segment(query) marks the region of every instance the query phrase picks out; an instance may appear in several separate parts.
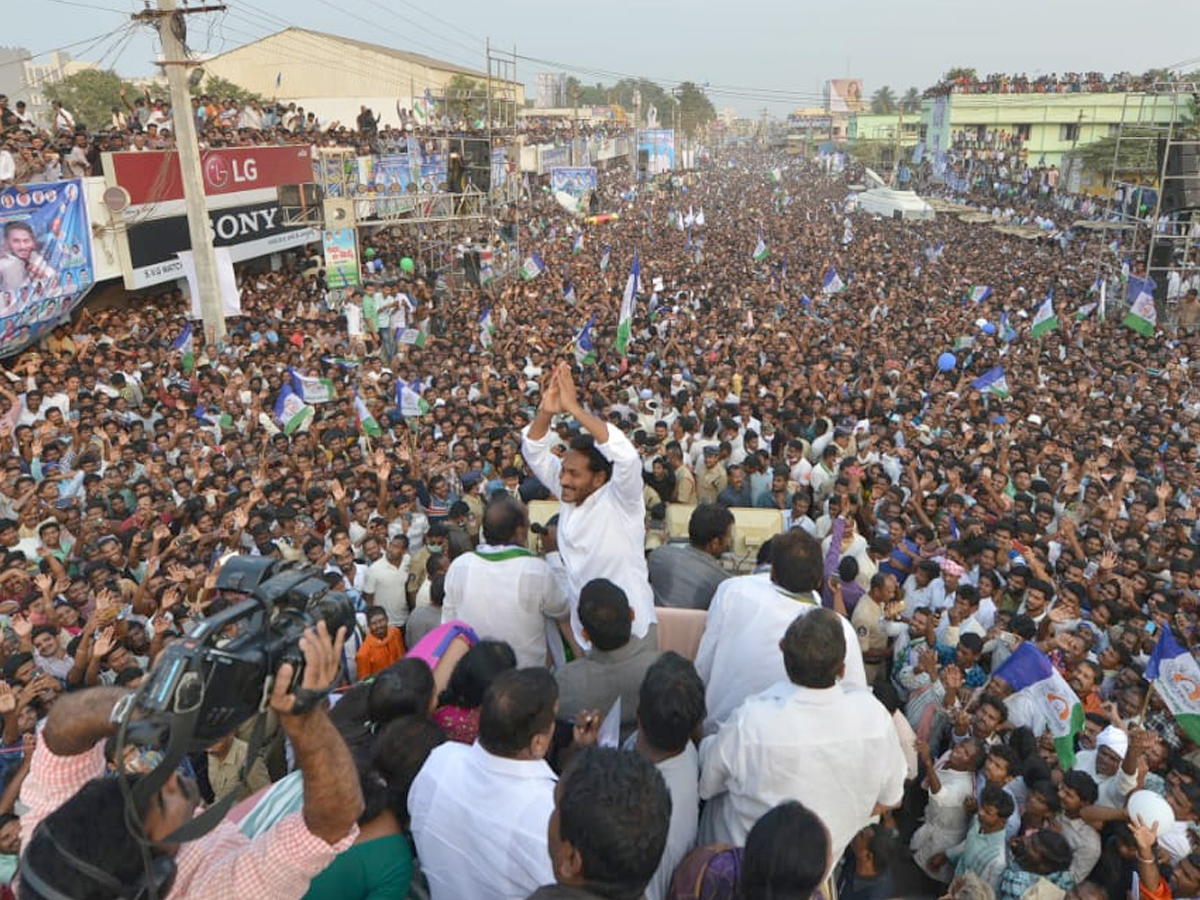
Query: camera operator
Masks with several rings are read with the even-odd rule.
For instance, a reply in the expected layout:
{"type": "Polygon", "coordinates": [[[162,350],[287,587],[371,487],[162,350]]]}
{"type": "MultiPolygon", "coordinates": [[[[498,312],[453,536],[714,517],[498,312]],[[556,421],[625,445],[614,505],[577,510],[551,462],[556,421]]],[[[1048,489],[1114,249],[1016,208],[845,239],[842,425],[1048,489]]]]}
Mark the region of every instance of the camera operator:
{"type": "MultiPolygon", "coordinates": [[[[295,750],[297,764],[304,774],[303,812],[286,817],[252,842],[232,823],[224,820],[205,836],[183,844],[162,843],[195,816],[200,796],[193,781],[175,773],[138,813],[149,845],[146,850],[127,824],[125,805],[118,778],[105,778],[105,742],[117,734],[126,689],[99,687],[63,696],[50,713],[37,746],[21,798],[30,810],[22,819],[21,900],[132,898],[261,898],[297,900],[307,891],[310,880],[355,841],[363,800],[352,756],[327,715],[324,701],[306,713],[294,714],[298,697],[289,691],[293,666],[282,665],[269,700],[295,750]]],[[[299,643],[305,663],[300,688],[324,692],[338,676],[345,629],[332,640],[323,621],[305,632],[299,643]]]]}

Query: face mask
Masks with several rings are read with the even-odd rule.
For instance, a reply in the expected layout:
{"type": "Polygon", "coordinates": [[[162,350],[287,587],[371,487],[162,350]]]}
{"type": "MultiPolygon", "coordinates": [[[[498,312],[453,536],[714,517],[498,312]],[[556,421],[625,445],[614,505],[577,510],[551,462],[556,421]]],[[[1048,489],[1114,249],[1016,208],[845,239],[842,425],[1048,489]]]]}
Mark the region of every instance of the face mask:
{"type": "Polygon", "coordinates": [[[430,554],[438,554],[442,553],[444,548],[440,545],[429,544],[428,547],[430,554]]]}

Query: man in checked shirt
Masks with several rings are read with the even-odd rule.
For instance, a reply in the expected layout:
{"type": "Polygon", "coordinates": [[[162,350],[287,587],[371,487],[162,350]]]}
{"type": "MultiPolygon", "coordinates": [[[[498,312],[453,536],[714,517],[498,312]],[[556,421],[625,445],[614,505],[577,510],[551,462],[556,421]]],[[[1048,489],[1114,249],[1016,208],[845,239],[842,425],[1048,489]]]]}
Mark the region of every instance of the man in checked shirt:
{"type": "MultiPolygon", "coordinates": [[[[112,708],[129,692],[123,688],[99,687],[62,696],[51,712],[40,735],[21,797],[30,810],[22,819],[22,868],[51,890],[38,890],[23,878],[17,896],[23,900],[74,898],[146,897],[137,887],[146,875],[142,850],[126,823],[124,804],[117,780],[105,775],[105,741],[116,734],[112,708]]],[[[227,819],[200,839],[150,851],[173,856],[175,877],[158,885],[155,900],[202,898],[209,900],[298,900],[308,889],[309,881],[355,841],[363,802],[356,769],[346,745],[330,721],[323,703],[306,713],[292,714],[296,698],[287,692],[292,674],[288,665],[281,667],[270,702],[294,748],[298,767],[304,772],[304,807],[252,841],[227,819]]],[[[147,838],[160,842],[195,816],[200,797],[194,782],[175,773],[140,812],[147,838]]],[[[323,622],[306,632],[300,643],[306,664],[301,687],[316,690],[326,689],[338,676],[344,632],[331,639],[323,622]]]]}

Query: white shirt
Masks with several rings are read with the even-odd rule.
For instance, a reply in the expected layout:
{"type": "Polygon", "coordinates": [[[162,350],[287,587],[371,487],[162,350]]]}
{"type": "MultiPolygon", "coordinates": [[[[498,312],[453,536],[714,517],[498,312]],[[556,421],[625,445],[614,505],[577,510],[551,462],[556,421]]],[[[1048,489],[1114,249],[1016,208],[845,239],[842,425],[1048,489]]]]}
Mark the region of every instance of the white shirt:
{"type": "MultiPolygon", "coordinates": [[[[645,556],[645,507],[643,497],[642,463],[636,449],[622,432],[609,424],[607,442],[595,444],[598,451],[613,463],[612,478],[579,504],[561,502],[557,536],[558,546],[570,583],[571,624],[577,640],[585,650],[591,647],[584,637],[578,615],[579,592],[584,585],[596,578],[608,579],[623,590],[634,613],[632,632],[635,637],[645,637],[651,624],[657,621],[645,556]]],[[[523,433],[523,456],[535,475],[552,494],[561,501],[560,461],[549,449],[560,440],[551,430],[538,441],[530,439],[528,426],[523,433]]]]}
{"type": "Polygon", "coordinates": [[[363,592],[372,596],[372,603],[381,607],[387,612],[389,625],[401,627],[406,623],[409,613],[407,601],[407,584],[410,572],[411,556],[406,553],[398,566],[391,563],[385,554],[367,568],[363,592]]]}
{"type": "MultiPolygon", "coordinates": [[[[773,583],[767,573],[729,578],[719,586],[710,605],[706,627],[695,660],[696,669],[705,683],[708,718],[705,725],[705,734],[713,734],[746,699],[787,678],[779,643],[787,629],[796,618],[819,608],[817,603],[794,598],[773,583]]],[[[844,684],[867,689],[867,678],[856,632],[848,619],[840,617],[846,644],[844,684]]]]}
{"type": "Polygon", "coordinates": [[[518,546],[496,546],[481,544],[475,551],[458,556],[450,565],[446,576],[442,618],[443,623],[459,619],[470,625],[481,638],[505,641],[514,649],[518,667],[545,666],[547,649],[545,618],[560,619],[569,614],[569,604],[565,593],[547,562],[518,546]]]}
{"type": "Polygon", "coordinates": [[[673,874],[678,865],[696,844],[700,811],[699,784],[699,755],[694,743],[689,740],[683,751],[675,756],[654,764],[667,785],[671,798],[672,809],[666,845],[659,866],[645,890],[645,900],[666,900],[673,874]]]}
{"type": "Polygon", "coordinates": [[[555,775],[545,761],[522,761],[493,756],[476,743],[471,745],[449,742],[434,749],[418,773],[408,794],[408,804],[418,857],[429,884],[431,900],[522,900],[542,885],[554,883],[555,878],[549,855],[547,829],[554,806],[555,775]]]}
{"type": "Polygon", "coordinates": [[[836,863],[857,832],[871,821],[876,805],[897,806],[902,799],[907,768],[900,741],[889,713],[868,691],[838,686],[822,689],[805,688],[783,681],[748,700],[715,735],[705,738],[700,747],[701,765],[700,797],[710,801],[703,814],[701,843],[726,842],[743,847],[752,825],[775,805],[797,799],[819,816],[831,833],[831,859],[836,863]]]}

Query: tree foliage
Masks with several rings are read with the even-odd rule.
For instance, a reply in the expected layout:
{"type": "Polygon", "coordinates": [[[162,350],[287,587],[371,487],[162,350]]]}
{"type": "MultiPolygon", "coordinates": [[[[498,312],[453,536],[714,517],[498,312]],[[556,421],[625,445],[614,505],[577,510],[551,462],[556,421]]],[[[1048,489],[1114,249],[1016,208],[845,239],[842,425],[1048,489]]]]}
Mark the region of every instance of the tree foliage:
{"type": "Polygon", "coordinates": [[[252,101],[265,102],[267,98],[246,89],[232,81],[216,75],[208,75],[200,81],[189,85],[190,91],[193,96],[206,95],[223,100],[232,99],[238,102],[239,106],[252,101]]]}
{"type": "Polygon", "coordinates": [[[77,125],[84,125],[90,130],[98,130],[109,126],[113,106],[122,107],[122,90],[133,93],[131,86],[111,70],[85,69],[68,76],[57,82],[46,84],[45,93],[49,101],[57,101],[73,115],[77,125]]]}
{"type": "Polygon", "coordinates": [[[872,97],[870,106],[872,113],[883,115],[893,114],[897,108],[897,103],[896,98],[891,88],[885,85],[876,90],[872,97]]]}
{"type": "Polygon", "coordinates": [[[978,80],[977,72],[975,68],[971,67],[959,67],[951,67],[941,78],[942,83],[953,82],[962,79],[973,82],[978,80]]]}
{"type": "Polygon", "coordinates": [[[696,132],[706,124],[715,120],[716,112],[712,103],[700,88],[692,82],[688,81],[682,83],[677,90],[678,97],[679,113],[678,123],[684,134],[690,138],[695,136],[696,132]]]}
{"type": "Polygon", "coordinates": [[[483,83],[460,73],[454,75],[447,83],[444,89],[445,100],[448,113],[452,119],[465,121],[470,125],[486,117],[487,97],[487,86],[483,83]]]}
{"type": "Polygon", "coordinates": [[[648,79],[624,78],[609,86],[599,82],[586,86],[572,75],[566,79],[567,106],[602,106],[619,105],[631,114],[637,104],[635,100],[640,99],[640,124],[646,123],[650,107],[657,110],[657,122],[662,128],[677,124],[680,130],[691,137],[702,127],[716,118],[715,108],[702,89],[693,82],[685,81],[671,91],[648,79]]]}
{"type": "Polygon", "coordinates": [[[914,114],[920,111],[922,98],[920,90],[915,87],[910,87],[904,94],[899,103],[900,107],[905,114],[914,114]]]}

